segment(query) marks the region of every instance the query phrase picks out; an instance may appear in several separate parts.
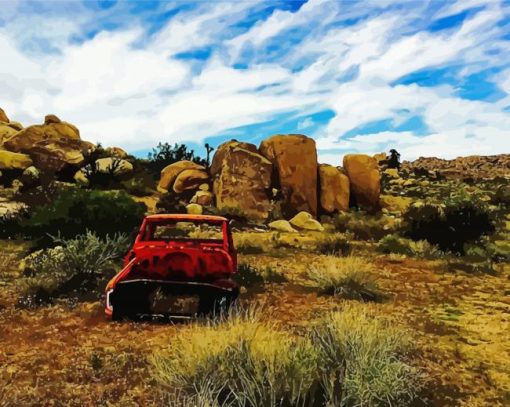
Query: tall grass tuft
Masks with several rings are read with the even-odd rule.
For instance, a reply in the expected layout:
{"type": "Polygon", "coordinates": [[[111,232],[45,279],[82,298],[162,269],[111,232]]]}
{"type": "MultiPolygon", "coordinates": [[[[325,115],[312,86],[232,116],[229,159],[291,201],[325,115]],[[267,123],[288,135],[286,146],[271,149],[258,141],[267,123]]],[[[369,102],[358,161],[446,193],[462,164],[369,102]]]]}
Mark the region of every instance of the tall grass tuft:
{"type": "Polygon", "coordinates": [[[365,306],[348,305],[340,312],[333,312],[313,328],[312,339],[321,356],[321,381],[327,405],[336,406],[406,406],[417,397],[421,384],[420,372],[409,364],[409,355],[412,348],[412,341],[406,333],[392,325],[390,320],[379,317],[365,306]]]}
{"type": "Polygon", "coordinates": [[[327,294],[340,296],[344,298],[368,301],[378,301],[382,299],[383,295],[379,290],[376,282],[372,275],[373,271],[373,267],[365,258],[352,256],[341,258],[333,256],[323,256],[316,262],[311,264],[307,271],[307,275],[321,292],[327,294]]]}

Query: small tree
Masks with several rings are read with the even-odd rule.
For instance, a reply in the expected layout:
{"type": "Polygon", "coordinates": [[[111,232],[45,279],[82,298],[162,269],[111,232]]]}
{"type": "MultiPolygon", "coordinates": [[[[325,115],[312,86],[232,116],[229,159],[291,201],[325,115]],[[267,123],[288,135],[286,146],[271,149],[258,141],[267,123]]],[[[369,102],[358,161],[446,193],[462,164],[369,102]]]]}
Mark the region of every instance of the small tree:
{"type": "Polygon", "coordinates": [[[201,165],[206,165],[207,161],[195,155],[194,150],[188,150],[188,147],[184,144],[178,145],[176,142],[173,147],[168,143],[159,143],[156,148],[154,148],[152,152],[148,154],[148,161],[149,159],[148,167],[150,171],[154,176],[159,177],[161,170],[167,166],[173,163],[184,160],[192,161],[201,165]]]}
{"type": "Polygon", "coordinates": [[[394,149],[389,150],[390,156],[388,160],[388,168],[393,168],[400,169],[400,164],[401,166],[400,159],[400,153],[396,152],[398,151],[394,149]]]}
{"type": "Polygon", "coordinates": [[[207,167],[211,166],[210,165],[210,153],[215,149],[207,143],[206,142],[205,147],[207,155],[206,157],[207,167]]]}

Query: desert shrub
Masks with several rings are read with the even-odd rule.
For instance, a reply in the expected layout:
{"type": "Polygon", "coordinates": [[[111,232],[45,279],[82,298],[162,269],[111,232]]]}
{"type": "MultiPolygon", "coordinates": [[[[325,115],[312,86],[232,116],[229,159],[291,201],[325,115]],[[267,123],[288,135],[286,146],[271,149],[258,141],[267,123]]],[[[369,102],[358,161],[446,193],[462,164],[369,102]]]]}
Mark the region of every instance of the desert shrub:
{"type": "Polygon", "coordinates": [[[176,194],[172,192],[168,192],[161,195],[156,205],[156,209],[158,213],[166,213],[183,214],[187,213],[186,206],[188,201],[192,198],[186,194],[182,195],[176,194]]]}
{"type": "Polygon", "coordinates": [[[392,325],[391,321],[377,316],[374,312],[361,306],[344,306],[342,312],[333,312],[313,328],[312,336],[314,345],[319,350],[322,375],[322,386],[327,406],[357,406],[410,405],[412,400],[416,398],[420,388],[421,379],[419,371],[409,364],[409,353],[412,349],[410,337],[406,333],[392,325]]]}
{"type": "Polygon", "coordinates": [[[121,182],[121,188],[130,194],[139,197],[148,196],[152,195],[155,191],[155,185],[153,179],[147,174],[137,174],[137,175],[128,180],[121,182]]]}
{"type": "Polygon", "coordinates": [[[346,236],[342,234],[335,234],[328,236],[324,239],[317,242],[316,248],[318,253],[325,254],[338,255],[336,256],[346,255],[350,252],[351,246],[346,236]]]}
{"type": "Polygon", "coordinates": [[[180,333],[170,344],[168,349],[154,352],[149,358],[154,378],[170,399],[179,401],[174,405],[213,406],[243,406],[247,407],[270,406],[356,406],[409,405],[421,388],[421,377],[419,371],[410,365],[411,341],[407,333],[394,327],[391,322],[364,308],[345,306],[341,312],[334,312],[314,324],[313,328],[302,336],[296,336],[260,319],[256,314],[235,314],[219,323],[208,322],[204,325],[193,325],[180,333]]]}
{"type": "Polygon", "coordinates": [[[221,406],[236,405],[249,407],[268,406],[299,406],[317,382],[317,353],[307,338],[297,338],[257,319],[233,316],[219,325],[194,326],[182,333],[173,340],[168,352],[157,352],[150,358],[155,378],[168,392],[177,388],[189,397],[187,401],[196,405],[221,406]]]}
{"type": "Polygon", "coordinates": [[[323,256],[320,260],[312,264],[308,267],[307,274],[308,277],[320,291],[327,294],[340,296],[344,298],[368,301],[374,301],[381,300],[383,297],[377,286],[376,280],[372,277],[373,267],[366,259],[359,257],[348,257],[340,258],[333,256],[323,256]]]}
{"type": "Polygon", "coordinates": [[[405,227],[405,234],[414,240],[426,240],[432,244],[438,245],[441,250],[454,252],[462,254],[464,245],[469,242],[475,241],[494,231],[494,223],[487,204],[473,196],[460,192],[457,196],[447,199],[443,205],[428,203],[413,204],[404,215],[405,227]]]}
{"type": "Polygon", "coordinates": [[[427,258],[437,258],[445,254],[439,250],[438,247],[431,244],[425,240],[416,241],[402,237],[397,234],[384,236],[378,243],[377,250],[385,254],[392,254],[390,253],[427,258]]]}
{"type": "Polygon", "coordinates": [[[500,185],[497,189],[495,193],[492,198],[492,203],[496,205],[510,206],[510,185],[500,185]]]}
{"type": "Polygon", "coordinates": [[[53,238],[56,247],[35,252],[24,259],[24,273],[26,277],[21,283],[22,293],[20,299],[20,305],[31,306],[46,302],[58,297],[76,295],[82,293],[92,293],[97,296],[99,286],[105,285],[107,279],[112,277],[118,265],[116,261],[124,255],[128,248],[129,240],[125,234],[118,234],[113,237],[101,238],[91,231],[71,239],[53,238]]]}
{"type": "Polygon", "coordinates": [[[118,169],[121,167],[122,159],[113,157],[110,165],[104,171],[100,171],[99,164],[95,162],[85,165],[82,170],[88,180],[88,185],[90,188],[109,189],[119,188],[121,181],[124,177],[123,175],[118,173],[118,169]]]}
{"type": "Polygon", "coordinates": [[[396,219],[383,214],[371,215],[361,211],[352,211],[354,212],[339,213],[334,219],[334,225],[336,229],[341,232],[349,232],[353,234],[355,238],[363,240],[378,240],[388,234],[396,232],[400,227],[400,222],[396,219]]]}
{"type": "Polygon", "coordinates": [[[145,205],[134,201],[125,191],[113,191],[83,190],[74,188],[62,191],[52,202],[37,208],[32,213],[25,217],[17,219],[17,230],[25,237],[33,239],[41,239],[42,244],[47,244],[51,242],[47,235],[58,235],[64,238],[70,238],[82,234],[89,230],[102,237],[116,233],[132,233],[139,226],[146,210],[145,205]]]}
{"type": "Polygon", "coordinates": [[[234,234],[234,240],[236,248],[238,253],[243,254],[260,254],[266,252],[270,249],[270,242],[264,239],[266,237],[261,234],[261,238],[257,239],[251,234],[247,235],[241,234],[234,234]]]}
{"type": "Polygon", "coordinates": [[[155,178],[159,178],[162,169],[171,164],[183,160],[192,161],[201,165],[207,165],[207,161],[195,155],[194,150],[188,150],[187,146],[183,144],[178,145],[177,143],[172,146],[168,143],[159,143],[155,149],[154,147],[152,152],[148,154],[148,159],[147,168],[152,173],[155,178]]]}
{"type": "Polygon", "coordinates": [[[246,286],[251,286],[264,283],[265,282],[274,282],[278,283],[287,281],[286,277],[279,271],[275,268],[269,265],[263,268],[252,266],[246,263],[240,263],[238,267],[238,271],[235,277],[236,281],[241,285],[246,286]]]}

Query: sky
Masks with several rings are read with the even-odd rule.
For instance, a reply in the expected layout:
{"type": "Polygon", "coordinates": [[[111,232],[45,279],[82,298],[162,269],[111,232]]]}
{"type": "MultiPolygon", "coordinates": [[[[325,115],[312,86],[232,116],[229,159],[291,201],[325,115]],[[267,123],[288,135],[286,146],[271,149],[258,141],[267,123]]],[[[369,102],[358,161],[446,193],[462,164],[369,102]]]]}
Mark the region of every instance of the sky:
{"type": "Polygon", "coordinates": [[[204,142],[215,146],[232,138],[257,144],[273,134],[299,133],[315,138],[320,162],[339,165],[345,153],[375,153],[395,148],[409,161],[422,156],[450,157],[510,153],[510,1],[462,0],[455,1],[323,0],[293,1],[63,1],[22,1],[0,0],[0,105],[11,118],[26,125],[40,123],[49,112],[79,127],[82,138],[106,146],[118,146],[143,158],[158,142],[185,143],[202,155],[204,142]]]}

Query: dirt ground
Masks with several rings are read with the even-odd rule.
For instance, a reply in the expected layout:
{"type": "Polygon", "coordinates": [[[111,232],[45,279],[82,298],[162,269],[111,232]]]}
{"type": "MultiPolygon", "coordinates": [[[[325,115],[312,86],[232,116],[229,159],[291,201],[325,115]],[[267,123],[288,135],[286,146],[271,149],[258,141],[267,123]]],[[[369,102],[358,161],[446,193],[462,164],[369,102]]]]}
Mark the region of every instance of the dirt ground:
{"type": "MultiPolygon", "coordinates": [[[[16,281],[20,278],[17,267],[26,246],[0,240],[0,406],[41,405],[47,406],[144,405],[160,405],[164,403],[151,376],[146,357],[153,350],[164,346],[182,329],[180,324],[152,322],[109,322],[104,319],[100,302],[73,304],[63,303],[32,310],[16,308],[16,281]]],[[[505,264],[497,275],[471,274],[448,268],[443,261],[427,261],[401,257],[367,254],[367,261],[373,262],[380,287],[389,296],[384,302],[375,306],[405,327],[414,335],[418,347],[417,364],[422,367],[427,385],[426,404],[437,406],[510,406],[510,266],[505,264]]],[[[342,307],[344,300],[318,294],[308,284],[304,275],[308,264],[316,260],[319,255],[303,251],[287,251],[277,254],[240,255],[238,260],[256,266],[271,266],[282,272],[289,280],[284,283],[271,283],[247,289],[242,296],[243,303],[259,303],[267,317],[276,319],[283,327],[298,331],[328,311],[342,307]]]]}

